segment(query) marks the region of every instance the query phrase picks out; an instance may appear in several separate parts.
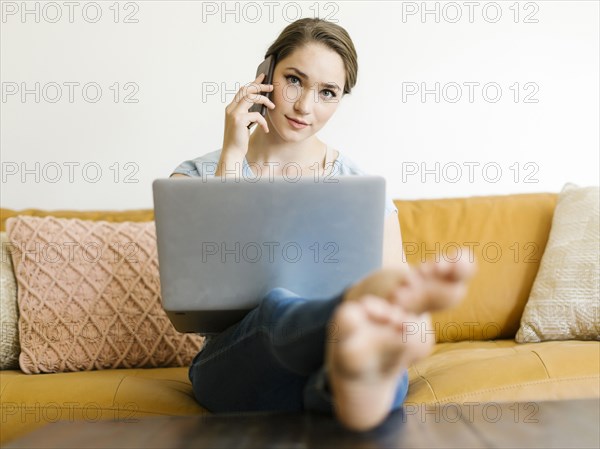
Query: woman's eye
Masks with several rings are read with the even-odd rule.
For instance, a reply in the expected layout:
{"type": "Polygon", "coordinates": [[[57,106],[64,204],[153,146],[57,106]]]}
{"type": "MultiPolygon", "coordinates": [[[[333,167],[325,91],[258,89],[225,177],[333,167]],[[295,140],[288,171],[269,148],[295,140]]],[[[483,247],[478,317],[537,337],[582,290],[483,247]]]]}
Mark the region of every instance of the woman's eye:
{"type": "MultiPolygon", "coordinates": [[[[321,92],[326,93],[330,94],[329,95],[325,95],[327,99],[332,99],[338,96],[337,95],[334,91],[333,91],[329,89],[325,89],[321,92]]],[[[293,75],[288,75],[284,77],[286,78],[285,79],[293,84],[296,84],[292,81],[296,79],[299,83],[300,79],[297,76],[293,75]]]]}

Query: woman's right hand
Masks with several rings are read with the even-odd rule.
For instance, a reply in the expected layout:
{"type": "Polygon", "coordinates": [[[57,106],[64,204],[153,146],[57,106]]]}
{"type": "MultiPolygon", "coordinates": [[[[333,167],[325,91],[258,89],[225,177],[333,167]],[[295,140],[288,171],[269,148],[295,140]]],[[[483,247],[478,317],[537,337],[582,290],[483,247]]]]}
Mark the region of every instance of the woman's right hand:
{"type": "Polygon", "coordinates": [[[271,92],[274,85],[260,84],[266,75],[262,72],[253,82],[240,88],[233,100],[226,108],[223,148],[222,152],[230,155],[234,155],[245,157],[248,150],[250,131],[248,128],[249,123],[257,122],[262,126],[265,132],[269,132],[268,126],[264,117],[258,112],[249,112],[249,110],[255,103],[264,104],[272,110],[276,105],[265,96],[260,94],[262,92],[271,92]]]}

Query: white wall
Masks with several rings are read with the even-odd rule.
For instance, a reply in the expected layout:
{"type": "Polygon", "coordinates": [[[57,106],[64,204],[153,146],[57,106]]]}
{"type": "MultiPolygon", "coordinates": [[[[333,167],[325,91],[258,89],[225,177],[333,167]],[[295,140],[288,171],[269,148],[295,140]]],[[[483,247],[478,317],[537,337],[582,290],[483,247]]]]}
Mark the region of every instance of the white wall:
{"type": "Polygon", "coordinates": [[[32,207],[51,209],[119,209],[152,207],[151,181],[166,176],[181,162],[221,147],[225,108],[240,85],[250,82],[266,48],[296,15],[330,18],[346,28],[356,44],[360,63],[358,85],[319,136],[348,155],[367,171],[385,176],[392,197],[410,199],[549,191],[557,193],[566,181],[584,185],[599,185],[599,4],[594,1],[476,2],[471,19],[468,2],[273,2],[271,18],[268,3],[227,2],[228,9],[239,8],[239,14],[203,15],[210,8],[222,9],[222,2],[160,1],[114,2],[75,2],[72,10],[62,2],[25,2],[28,9],[40,12],[22,15],[24,2],[3,1],[1,29],[1,110],[2,206],[17,209],[32,207]],[[440,102],[430,93],[423,102],[419,95],[402,96],[412,86],[423,84],[430,89],[440,82],[440,102]],[[230,92],[203,97],[203,90],[214,84],[230,92]],[[91,83],[84,98],[81,86],[94,82],[103,90],[98,101],[91,103],[96,91],[91,83]],[[34,90],[39,82],[39,104],[32,92],[21,98],[22,88],[34,90]],[[438,24],[434,13],[421,17],[423,6],[440,12],[438,24]],[[471,103],[466,83],[478,83],[471,103]],[[62,98],[53,104],[57,84],[62,88],[62,98]],[[462,98],[455,103],[456,85],[463,87],[462,98]],[[501,98],[494,103],[495,85],[501,88],[501,98]],[[433,171],[424,179],[420,177],[422,167],[433,171]],[[484,97],[481,87],[488,83],[488,97],[484,97]],[[73,83],[73,99],[69,99],[69,83],[73,83]],[[123,101],[128,93],[137,103],[123,101]],[[258,9],[263,15],[251,24],[258,9]],[[519,101],[513,101],[518,82],[519,101]],[[137,23],[124,23],[127,15],[137,23]],[[99,9],[103,15],[92,24],[99,9]],[[473,166],[471,181],[467,163],[473,166]],[[463,14],[454,24],[457,11],[463,14]],[[503,15],[494,23],[498,10],[503,15]]]}

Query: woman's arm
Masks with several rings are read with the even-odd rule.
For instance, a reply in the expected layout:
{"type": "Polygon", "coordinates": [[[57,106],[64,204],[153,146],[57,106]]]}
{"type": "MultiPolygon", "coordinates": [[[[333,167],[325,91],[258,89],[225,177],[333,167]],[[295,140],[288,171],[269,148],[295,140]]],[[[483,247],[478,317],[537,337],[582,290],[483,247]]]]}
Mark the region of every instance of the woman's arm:
{"type": "Polygon", "coordinates": [[[403,251],[402,238],[398,216],[395,214],[388,214],[385,219],[384,224],[383,261],[382,268],[393,268],[408,269],[408,265],[403,251]]]}

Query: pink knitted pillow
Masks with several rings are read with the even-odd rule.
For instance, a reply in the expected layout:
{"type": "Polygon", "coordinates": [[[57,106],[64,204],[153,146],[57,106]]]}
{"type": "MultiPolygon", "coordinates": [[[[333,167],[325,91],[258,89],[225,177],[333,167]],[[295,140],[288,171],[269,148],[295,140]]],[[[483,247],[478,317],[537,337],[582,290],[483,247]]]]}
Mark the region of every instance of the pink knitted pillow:
{"type": "Polygon", "coordinates": [[[12,258],[18,286],[19,328],[21,350],[19,362],[22,371],[26,373],[41,373],[117,368],[187,366],[202,346],[205,338],[197,335],[178,333],[171,324],[160,303],[160,291],[154,222],[128,222],[116,223],[47,217],[16,216],[7,220],[7,233],[13,249],[12,258]]]}

